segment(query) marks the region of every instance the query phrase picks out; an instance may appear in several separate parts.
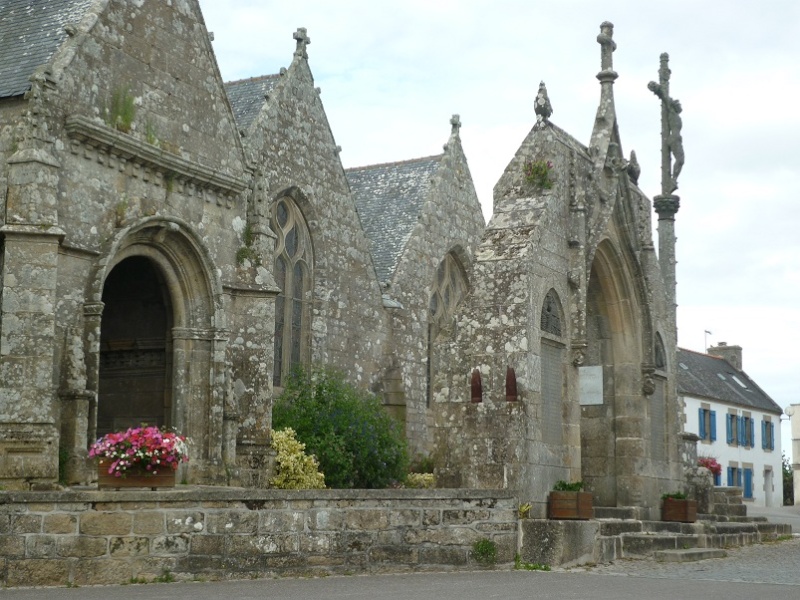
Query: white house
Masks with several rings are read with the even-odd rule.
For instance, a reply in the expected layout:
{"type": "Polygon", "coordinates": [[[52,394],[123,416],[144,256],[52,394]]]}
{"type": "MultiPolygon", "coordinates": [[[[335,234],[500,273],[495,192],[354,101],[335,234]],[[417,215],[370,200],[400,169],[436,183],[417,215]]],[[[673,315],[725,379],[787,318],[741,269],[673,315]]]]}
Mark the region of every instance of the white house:
{"type": "Polygon", "coordinates": [[[706,354],[678,348],[678,388],[684,404],[685,431],[699,435],[698,455],[716,458],[723,468],[721,474],[715,478],[716,485],[742,487],[744,500],[758,506],[778,506],[782,504],[783,488],[781,468],[780,417],[783,411],[742,369],[742,348],[721,342],[715,347],[709,348],[706,354]]]}

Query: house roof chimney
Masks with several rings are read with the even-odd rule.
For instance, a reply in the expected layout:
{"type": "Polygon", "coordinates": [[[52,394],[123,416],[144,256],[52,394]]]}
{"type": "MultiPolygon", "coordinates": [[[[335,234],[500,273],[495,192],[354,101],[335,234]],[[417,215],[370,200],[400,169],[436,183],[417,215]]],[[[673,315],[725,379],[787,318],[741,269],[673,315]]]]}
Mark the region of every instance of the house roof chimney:
{"type": "Polygon", "coordinates": [[[742,371],[742,347],[737,345],[729,345],[723,341],[714,346],[708,348],[707,353],[725,360],[738,370],[742,371]]]}

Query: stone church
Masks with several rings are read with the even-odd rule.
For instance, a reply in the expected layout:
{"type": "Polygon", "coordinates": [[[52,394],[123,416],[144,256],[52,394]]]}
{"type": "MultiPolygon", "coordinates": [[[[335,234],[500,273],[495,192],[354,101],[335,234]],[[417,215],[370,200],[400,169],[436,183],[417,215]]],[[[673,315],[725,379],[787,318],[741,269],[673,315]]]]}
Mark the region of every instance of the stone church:
{"type": "Polygon", "coordinates": [[[86,460],[88,444],[101,434],[144,422],[175,427],[191,439],[190,483],[266,487],[271,462],[269,446],[272,403],[294,364],[335,366],[355,384],[376,392],[405,429],[412,451],[432,455],[443,487],[518,488],[521,498],[541,501],[556,479],[583,480],[599,505],[654,507],[661,493],[681,485],[680,414],[675,386],[674,186],[653,202],[636,186],[637,161],[625,159],[614,107],[613,25],[601,25],[600,100],[591,141],[583,144],[552,123],[545,85],[534,100],[536,121],[495,188],[493,217],[485,224],[460,140],[460,118],[442,124],[443,152],[439,155],[345,170],[312,75],[305,29],[294,32],[295,50],[288,67],[273,75],[223,83],[199,6],[195,0],[0,0],[0,484],[7,489],[49,489],[59,481],[84,485],[94,479],[86,460]],[[659,252],[655,251],[650,223],[654,203],[659,217],[659,252]]]}

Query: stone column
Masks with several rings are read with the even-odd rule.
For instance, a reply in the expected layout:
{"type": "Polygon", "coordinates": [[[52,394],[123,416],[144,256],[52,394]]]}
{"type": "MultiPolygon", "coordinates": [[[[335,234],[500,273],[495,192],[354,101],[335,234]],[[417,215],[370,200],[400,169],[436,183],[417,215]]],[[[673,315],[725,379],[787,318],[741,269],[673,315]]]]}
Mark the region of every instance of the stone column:
{"type": "Polygon", "coordinates": [[[792,463],[793,475],[794,505],[800,505],[800,404],[791,404],[785,411],[791,420],[792,454],[793,458],[792,463]]]}

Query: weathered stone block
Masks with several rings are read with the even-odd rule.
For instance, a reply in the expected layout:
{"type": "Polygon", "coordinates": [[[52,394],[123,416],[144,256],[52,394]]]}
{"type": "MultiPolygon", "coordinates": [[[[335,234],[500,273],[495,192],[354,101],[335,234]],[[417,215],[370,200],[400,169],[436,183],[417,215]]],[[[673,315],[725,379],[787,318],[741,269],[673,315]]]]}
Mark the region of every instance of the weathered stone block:
{"type": "Polygon", "coordinates": [[[350,530],[368,530],[372,531],[389,528],[389,519],[386,511],[366,509],[368,510],[361,510],[349,511],[345,514],[344,521],[344,528],[350,530]]]}
{"type": "Polygon", "coordinates": [[[249,533],[254,534],[258,532],[259,520],[259,515],[257,512],[229,511],[224,511],[217,513],[211,513],[207,514],[205,523],[207,532],[213,534],[249,533]]]}
{"type": "Polygon", "coordinates": [[[274,534],[246,535],[233,535],[227,538],[226,547],[227,554],[232,555],[245,555],[282,553],[295,552],[299,551],[299,538],[298,534],[282,533],[274,534]]]}
{"type": "Polygon", "coordinates": [[[467,564],[469,551],[465,548],[451,547],[420,547],[418,550],[418,560],[420,565],[443,566],[463,566],[467,564]]]}
{"type": "Polygon", "coordinates": [[[344,525],[344,519],[342,511],[338,510],[324,509],[311,509],[307,514],[305,522],[308,529],[313,530],[322,530],[329,531],[342,529],[344,525]]]}
{"type": "Polygon", "coordinates": [[[142,536],[131,536],[129,537],[111,537],[108,541],[108,550],[111,557],[120,558],[134,556],[142,556],[148,554],[150,550],[150,542],[149,538],[142,536]]]}
{"type": "Polygon", "coordinates": [[[599,533],[599,523],[590,521],[564,521],[520,520],[522,531],[522,540],[520,553],[523,560],[527,562],[557,566],[566,566],[584,564],[594,560],[594,553],[595,541],[599,533]]]}
{"type": "Polygon", "coordinates": [[[59,537],[58,542],[58,555],[66,557],[77,557],[81,558],[88,557],[98,557],[106,554],[108,550],[108,539],[104,537],[74,536],[76,537],[59,537]]]}
{"type": "Polygon", "coordinates": [[[199,512],[183,513],[172,513],[166,514],[166,519],[167,533],[196,533],[201,531],[205,528],[204,521],[205,517],[203,513],[199,512]]]}
{"type": "Polygon", "coordinates": [[[31,558],[54,558],[58,556],[57,545],[57,536],[37,534],[38,535],[28,535],[25,539],[25,556],[31,558]]]}
{"type": "Polygon", "coordinates": [[[11,515],[11,533],[20,533],[25,534],[42,532],[42,515],[32,514],[24,514],[20,515],[11,515]]]}
{"type": "Polygon", "coordinates": [[[306,514],[302,511],[262,511],[259,517],[258,531],[266,533],[273,532],[294,532],[303,531],[306,520],[306,514]]]}
{"type": "Polygon", "coordinates": [[[44,516],[42,529],[44,533],[57,534],[76,534],[78,521],[77,516],[61,513],[55,514],[49,514],[44,516]]]}
{"type": "Polygon", "coordinates": [[[151,534],[162,534],[166,532],[165,521],[165,514],[161,511],[147,511],[143,512],[135,512],[133,516],[133,526],[132,533],[142,535],[151,534]]]}
{"type": "Polygon", "coordinates": [[[9,561],[8,568],[7,585],[11,587],[52,586],[63,586],[70,582],[70,564],[64,559],[23,559],[9,561]]]}
{"type": "Polygon", "coordinates": [[[79,526],[80,533],[84,535],[129,535],[132,531],[133,515],[129,513],[119,512],[92,512],[80,515],[79,526]]]}
{"type": "Polygon", "coordinates": [[[133,576],[132,573],[131,565],[128,561],[122,560],[103,558],[80,559],[74,567],[74,574],[73,583],[76,585],[104,585],[125,584],[130,582],[133,576]]]}
{"type": "Polygon", "coordinates": [[[25,537],[20,535],[0,535],[0,556],[9,558],[16,557],[25,557],[25,537]]]}
{"type": "Polygon", "coordinates": [[[180,555],[188,553],[190,536],[187,534],[174,535],[158,536],[153,538],[151,544],[151,552],[155,555],[180,555]]]}
{"type": "Polygon", "coordinates": [[[412,565],[418,563],[418,550],[407,546],[378,546],[370,549],[368,553],[368,559],[371,564],[380,563],[403,564],[412,565]]]}

